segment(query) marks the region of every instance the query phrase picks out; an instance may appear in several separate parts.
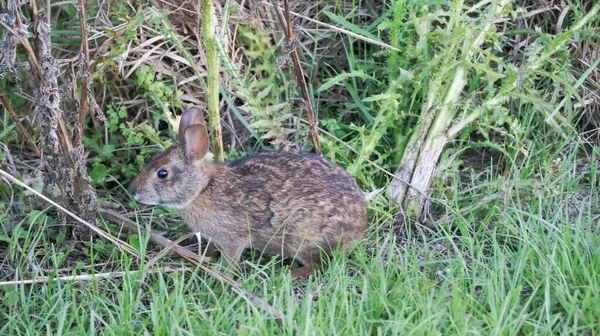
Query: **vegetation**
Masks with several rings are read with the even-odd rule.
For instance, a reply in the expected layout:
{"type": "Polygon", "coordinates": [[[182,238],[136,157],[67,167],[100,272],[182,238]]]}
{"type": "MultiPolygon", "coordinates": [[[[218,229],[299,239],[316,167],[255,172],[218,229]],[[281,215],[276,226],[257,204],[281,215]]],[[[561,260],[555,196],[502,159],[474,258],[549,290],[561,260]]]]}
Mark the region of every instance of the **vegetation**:
{"type": "MultiPolygon", "coordinates": [[[[76,3],[0,0],[0,118],[0,335],[33,334],[293,334],[423,334],[600,334],[600,206],[599,179],[600,5],[594,2],[480,0],[292,1],[289,14],[282,2],[207,1],[192,2],[124,1],[76,3]],[[303,282],[292,282],[281,260],[248,256],[247,268],[233,275],[217,264],[195,268],[192,257],[165,252],[151,232],[175,240],[188,234],[185,224],[168,209],[141,207],[130,198],[125,188],[150,156],[174,142],[181,109],[194,104],[208,108],[216,160],[222,148],[229,161],[253,152],[297,145],[315,150],[304,95],[308,95],[316,118],[322,155],[346,168],[359,182],[368,199],[370,227],[364,242],[346,253],[336,253],[322,272],[303,282]],[[292,18],[293,42],[288,41],[282,19],[292,18]],[[295,70],[295,54],[301,63],[306,89],[295,70]],[[48,200],[81,217],[77,221],[48,200]],[[97,229],[95,238],[83,221],[97,229]],[[209,17],[213,28],[201,25],[209,17]]],[[[181,244],[197,252],[195,239],[187,239],[181,244]]]]}

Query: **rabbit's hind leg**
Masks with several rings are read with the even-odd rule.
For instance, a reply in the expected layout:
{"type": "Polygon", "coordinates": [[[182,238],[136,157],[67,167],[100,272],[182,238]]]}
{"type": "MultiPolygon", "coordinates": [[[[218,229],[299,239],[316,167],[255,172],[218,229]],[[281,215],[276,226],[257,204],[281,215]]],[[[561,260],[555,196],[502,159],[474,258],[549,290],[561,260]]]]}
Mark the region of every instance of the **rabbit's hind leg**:
{"type": "Polygon", "coordinates": [[[291,270],[291,275],[292,279],[297,279],[307,277],[314,272],[320,270],[322,266],[321,257],[320,253],[321,253],[320,249],[316,248],[314,250],[312,249],[309,251],[303,251],[303,256],[297,256],[295,259],[300,262],[302,266],[295,268],[291,270]]]}

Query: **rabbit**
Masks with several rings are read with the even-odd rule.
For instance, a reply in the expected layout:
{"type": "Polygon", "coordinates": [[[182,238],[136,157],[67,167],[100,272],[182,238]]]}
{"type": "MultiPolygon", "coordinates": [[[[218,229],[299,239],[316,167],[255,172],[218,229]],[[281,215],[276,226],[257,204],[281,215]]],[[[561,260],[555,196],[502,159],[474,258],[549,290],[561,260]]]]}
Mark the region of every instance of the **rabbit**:
{"type": "Polygon", "coordinates": [[[355,179],[341,167],[317,155],[305,152],[282,151],[261,153],[230,162],[215,163],[204,160],[209,148],[209,137],[203,121],[203,111],[197,107],[190,107],[183,112],[180,122],[178,138],[174,145],[153,157],[129,186],[129,191],[135,200],[145,205],[162,205],[174,209],[191,229],[214,244],[221,253],[223,266],[231,266],[231,262],[237,264],[244,249],[250,248],[270,254],[293,258],[302,265],[291,270],[292,279],[306,277],[322,267],[321,252],[329,256],[335,248],[343,248],[362,239],[367,227],[367,212],[365,199],[355,179]]]}

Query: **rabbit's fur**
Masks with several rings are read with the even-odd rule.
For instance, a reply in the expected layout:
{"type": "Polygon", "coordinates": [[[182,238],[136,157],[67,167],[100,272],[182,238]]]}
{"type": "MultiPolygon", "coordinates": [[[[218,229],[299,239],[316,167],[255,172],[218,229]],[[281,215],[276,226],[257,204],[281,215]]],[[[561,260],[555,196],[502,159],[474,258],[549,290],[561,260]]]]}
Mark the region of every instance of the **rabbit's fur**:
{"type": "Polygon", "coordinates": [[[355,180],[342,168],[314,154],[284,151],[264,153],[227,163],[212,163],[204,160],[208,147],[208,137],[201,110],[194,107],[186,110],[182,116],[178,140],[176,144],[151,159],[130,185],[130,192],[138,202],[150,205],[163,205],[175,209],[193,231],[198,232],[217,246],[222,253],[224,264],[238,261],[244,249],[251,248],[271,254],[277,254],[297,259],[304,266],[292,270],[292,277],[304,276],[321,267],[321,253],[330,254],[333,249],[362,239],[367,226],[367,216],[365,200],[355,180]],[[167,170],[168,176],[160,179],[157,175],[158,170],[167,170]]]}

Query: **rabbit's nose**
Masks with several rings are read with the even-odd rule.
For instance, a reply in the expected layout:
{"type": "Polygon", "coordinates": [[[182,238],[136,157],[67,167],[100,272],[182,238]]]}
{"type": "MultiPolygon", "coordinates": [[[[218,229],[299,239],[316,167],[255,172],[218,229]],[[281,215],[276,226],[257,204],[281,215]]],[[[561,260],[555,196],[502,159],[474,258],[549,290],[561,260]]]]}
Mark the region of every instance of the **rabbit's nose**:
{"type": "Polygon", "coordinates": [[[129,193],[133,196],[135,196],[136,192],[137,192],[137,188],[135,182],[136,181],[132,181],[129,186],[128,189],[129,193]]]}

